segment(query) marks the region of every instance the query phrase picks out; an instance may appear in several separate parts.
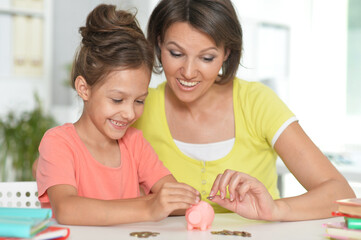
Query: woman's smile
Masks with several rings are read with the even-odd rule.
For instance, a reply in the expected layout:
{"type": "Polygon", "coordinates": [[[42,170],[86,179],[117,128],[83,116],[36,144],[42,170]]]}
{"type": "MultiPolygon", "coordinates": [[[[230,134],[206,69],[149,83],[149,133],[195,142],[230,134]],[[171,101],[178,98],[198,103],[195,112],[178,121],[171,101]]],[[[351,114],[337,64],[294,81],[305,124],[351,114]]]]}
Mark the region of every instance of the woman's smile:
{"type": "Polygon", "coordinates": [[[177,78],[177,82],[178,82],[180,86],[186,90],[192,90],[201,82],[199,81],[188,81],[177,78]]]}

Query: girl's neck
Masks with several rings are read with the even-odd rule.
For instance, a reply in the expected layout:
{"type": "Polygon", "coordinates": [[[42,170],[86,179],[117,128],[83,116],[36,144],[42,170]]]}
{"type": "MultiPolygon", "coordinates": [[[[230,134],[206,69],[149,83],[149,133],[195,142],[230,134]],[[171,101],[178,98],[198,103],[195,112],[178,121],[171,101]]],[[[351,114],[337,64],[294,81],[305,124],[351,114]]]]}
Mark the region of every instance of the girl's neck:
{"type": "Polygon", "coordinates": [[[74,123],[75,128],[77,132],[77,133],[81,139],[88,147],[97,148],[102,148],[106,149],[107,147],[112,146],[115,144],[117,145],[117,141],[113,139],[111,139],[105,136],[95,127],[87,116],[84,112],[77,122],[74,123]]]}

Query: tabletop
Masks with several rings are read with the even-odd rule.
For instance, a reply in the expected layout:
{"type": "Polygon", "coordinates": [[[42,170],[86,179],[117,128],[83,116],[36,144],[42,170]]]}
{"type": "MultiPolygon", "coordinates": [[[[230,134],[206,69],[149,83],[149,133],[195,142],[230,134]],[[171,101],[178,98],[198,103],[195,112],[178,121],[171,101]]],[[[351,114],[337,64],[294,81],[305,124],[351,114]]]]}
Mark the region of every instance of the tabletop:
{"type": "Polygon", "coordinates": [[[271,222],[251,220],[245,219],[234,213],[225,213],[221,214],[216,214],[211,229],[205,231],[195,230],[188,231],[186,221],[184,216],[170,217],[158,222],[146,222],[103,227],[79,226],[68,226],[71,232],[68,240],[76,240],[85,239],[90,240],[95,239],[108,240],[119,239],[134,240],[139,238],[130,235],[130,233],[148,231],[160,233],[156,236],[151,236],[147,239],[161,240],[165,239],[198,240],[224,239],[229,240],[256,240],[265,239],[270,240],[274,239],[281,240],[306,240],[323,240],[327,239],[324,235],[326,232],[322,224],[329,222],[336,222],[343,221],[342,217],[306,221],[288,222],[271,222]],[[210,232],[223,230],[238,231],[245,231],[251,234],[251,237],[234,236],[226,235],[215,235],[210,232]]]}

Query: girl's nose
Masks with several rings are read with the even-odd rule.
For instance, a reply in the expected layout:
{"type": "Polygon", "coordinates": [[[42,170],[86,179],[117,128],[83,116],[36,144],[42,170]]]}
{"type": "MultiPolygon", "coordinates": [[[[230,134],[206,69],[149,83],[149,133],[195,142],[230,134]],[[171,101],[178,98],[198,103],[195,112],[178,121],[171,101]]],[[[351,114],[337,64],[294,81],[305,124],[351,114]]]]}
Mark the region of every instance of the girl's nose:
{"type": "Polygon", "coordinates": [[[135,115],[134,107],[133,103],[128,103],[130,104],[126,104],[122,110],[122,113],[121,114],[123,119],[130,121],[134,119],[135,115]]]}

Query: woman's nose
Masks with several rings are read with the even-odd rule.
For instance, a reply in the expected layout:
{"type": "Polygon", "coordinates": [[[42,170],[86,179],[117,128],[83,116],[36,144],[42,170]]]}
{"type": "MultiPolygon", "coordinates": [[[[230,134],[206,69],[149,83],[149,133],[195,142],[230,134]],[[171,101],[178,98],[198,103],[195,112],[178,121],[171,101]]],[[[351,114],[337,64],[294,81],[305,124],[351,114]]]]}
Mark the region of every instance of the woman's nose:
{"type": "Polygon", "coordinates": [[[188,59],[186,60],[185,60],[183,65],[182,68],[181,73],[186,79],[190,80],[196,77],[197,75],[197,67],[194,61],[188,59]]]}

